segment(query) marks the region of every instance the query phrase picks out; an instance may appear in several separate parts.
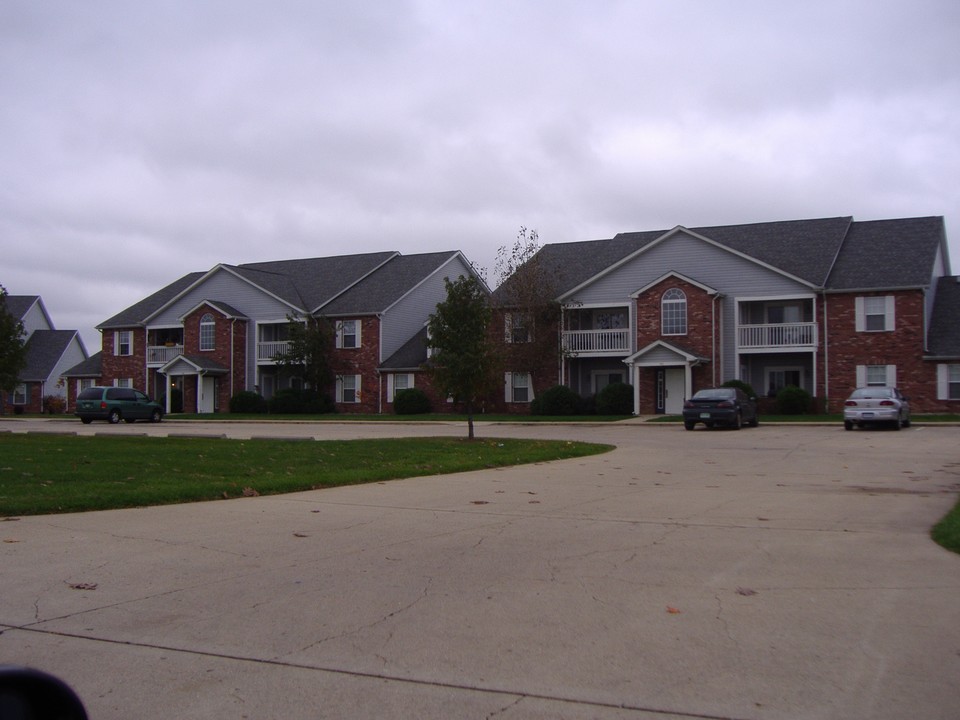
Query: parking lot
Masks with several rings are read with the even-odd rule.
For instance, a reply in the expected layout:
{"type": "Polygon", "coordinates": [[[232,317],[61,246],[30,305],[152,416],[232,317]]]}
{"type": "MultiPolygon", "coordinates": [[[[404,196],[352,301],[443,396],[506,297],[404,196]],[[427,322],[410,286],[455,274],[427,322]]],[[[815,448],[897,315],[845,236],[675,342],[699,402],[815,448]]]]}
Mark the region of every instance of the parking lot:
{"type": "MultiPolygon", "coordinates": [[[[82,697],[92,718],[589,718],[956,718],[960,710],[960,559],[931,542],[928,529],[952,506],[960,489],[960,428],[939,427],[845,432],[841,427],[766,426],[737,432],[627,423],[612,425],[480,425],[477,435],[587,440],[617,445],[611,453],[569,461],[276,496],[177,506],[14,519],[0,525],[0,661],[41,667],[66,679],[82,697]]],[[[193,424],[170,422],[114,426],[38,421],[0,421],[0,432],[148,433],[330,439],[370,436],[465,435],[465,424],[193,424]]]]}

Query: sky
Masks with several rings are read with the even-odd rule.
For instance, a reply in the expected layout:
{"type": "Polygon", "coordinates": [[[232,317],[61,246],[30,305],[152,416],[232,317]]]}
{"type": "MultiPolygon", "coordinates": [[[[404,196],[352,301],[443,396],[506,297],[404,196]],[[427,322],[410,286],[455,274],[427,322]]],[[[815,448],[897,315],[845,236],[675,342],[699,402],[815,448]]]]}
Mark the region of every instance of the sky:
{"type": "Polygon", "coordinates": [[[323,0],[157,0],[151,3],[107,0],[4,0],[0,5],[0,282],[11,295],[41,295],[58,329],[79,329],[90,353],[101,347],[96,325],[187,272],[210,270],[214,265],[394,250],[407,254],[459,249],[494,281],[496,249],[512,245],[521,227],[537,230],[541,244],[607,238],[620,232],[840,216],[861,220],[944,215],[954,273],[960,273],[960,7],[956,0],[808,0],[802,3],[706,0],[413,0],[350,2],[323,0]]]}

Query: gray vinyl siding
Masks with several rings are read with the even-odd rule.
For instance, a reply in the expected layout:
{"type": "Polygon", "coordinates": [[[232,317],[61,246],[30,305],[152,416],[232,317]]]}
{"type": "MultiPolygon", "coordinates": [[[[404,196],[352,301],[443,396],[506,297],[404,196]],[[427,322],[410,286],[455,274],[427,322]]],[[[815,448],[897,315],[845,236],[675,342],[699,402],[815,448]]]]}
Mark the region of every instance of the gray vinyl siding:
{"type": "Polygon", "coordinates": [[[685,362],[684,358],[675,352],[663,347],[658,347],[645,354],[642,359],[644,364],[657,363],[673,364],[685,362]]]}
{"type": "Polygon", "coordinates": [[[30,308],[21,319],[26,339],[36,330],[50,330],[54,329],[48,321],[44,314],[39,301],[32,303],[30,308]]]}
{"type": "Polygon", "coordinates": [[[633,293],[671,272],[675,272],[716,290],[724,295],[721,305],[722,321],[722,366],[725,380],[736,376],[736,301],[754,297],[794,295],[809,296],[813,291],[809,286],[716,246],[684,233],[679,233],[642,253],[620,267],[585,287],[569,300],[585,304],[622,303],[633,293]]]}
{"type": "Polygon", "coordinates": [[[407,341],[422,329],[431,314],[435,312],[437,304],[446,298],[444,279],[454,280],[460,276],[467,276],[471,274],[470,269],[457,254],[384,313],[381,326],[381,346],[380,363],[388,358],[401,348],[407,341]]]}

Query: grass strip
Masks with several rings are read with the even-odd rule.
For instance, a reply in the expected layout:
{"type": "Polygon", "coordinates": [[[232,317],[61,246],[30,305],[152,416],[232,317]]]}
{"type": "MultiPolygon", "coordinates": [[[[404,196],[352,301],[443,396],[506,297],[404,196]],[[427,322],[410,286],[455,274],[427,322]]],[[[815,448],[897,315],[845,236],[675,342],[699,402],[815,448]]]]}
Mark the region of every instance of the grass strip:
{"type": "Polygon", "coordinates": [[[0,516],[28,515],[110,509],[233,498],[251,494],[267,495],[436,474],[451,473],[572,458],[610,451],[613,446],[577,442],[504,439],[421,438],[299,442],[186,438],[106,437],[0,434],[0,516]]]}
{"type": "Polygon", "coordinates": [[[952,510],[938,523],[933,528],[931,532],[932,539],[946,549],[956,553],[960,553],[960,500],[958,500],[952,510]]]}

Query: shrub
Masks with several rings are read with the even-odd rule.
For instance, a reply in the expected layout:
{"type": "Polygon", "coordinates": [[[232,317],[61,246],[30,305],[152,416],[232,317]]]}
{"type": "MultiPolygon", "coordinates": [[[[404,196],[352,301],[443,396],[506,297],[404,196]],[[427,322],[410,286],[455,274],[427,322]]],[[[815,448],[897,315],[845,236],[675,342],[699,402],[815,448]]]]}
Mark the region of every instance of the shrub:
{"type": "Polygon", "coordinates": [[[253,391],[242,391],[235,394],[230,400],[230,413],[245,413],[249,414],[266,413],[268,410],[268,403],[260,394],[253,391]]]}
{"type": "Polygon", "coordinates": [[[752,386],[750,384],[740,380],[733,379],[727,381],[722,384],[722,387],[733,388],[738,388],[744,391],[748,397],[754,398],[758,397],[752,386]]]}
{"type": "Polygon", "coordinates": [[[430,401],[428,397],[424,391],[418,388],[407,388],[395,392],[394,399],[394,413],[398,415],[409,415],[429,413],[432,409],[430,401]]]}
{"type": "Polygon", "coordinates": [[[776,396],[775,403],[777,413],[785,415],[792,415],[805,414],[809,412],[812,404],[812,399],[809,393],[805,390],[796,386],[788,385],[779,391],[776,396]]]}
{"type": "Polygon", "coordinates": [[[555,385],[542,393],[531,402],[531,414],[550,416],[566,416],[578,414],[578,407],[580,403],[580,396],[566,385],[555,385]]]}
{"type": "Polygon", "coordinates": [[[633,413],[634,402],[632,385],[625,383],[611,383],[602,389],[596,396],[596,414],[601,415],[628,415],[633,413]]]}
{"type": "Polygon", "coordinates": [[[317,414],[330,413],[334,411],[334,404],[330,397],[309,389],[299,390],[289,388],[277,391],[268,403],[269,412],[273,414],[317,414]]]}
{"type": "Polygon", "coordinates": [[[62,414],[66,411],[66,402],[64,397],[52,395],[46,395],[42,400],[44,412],[49,415],[62,414]]]}

